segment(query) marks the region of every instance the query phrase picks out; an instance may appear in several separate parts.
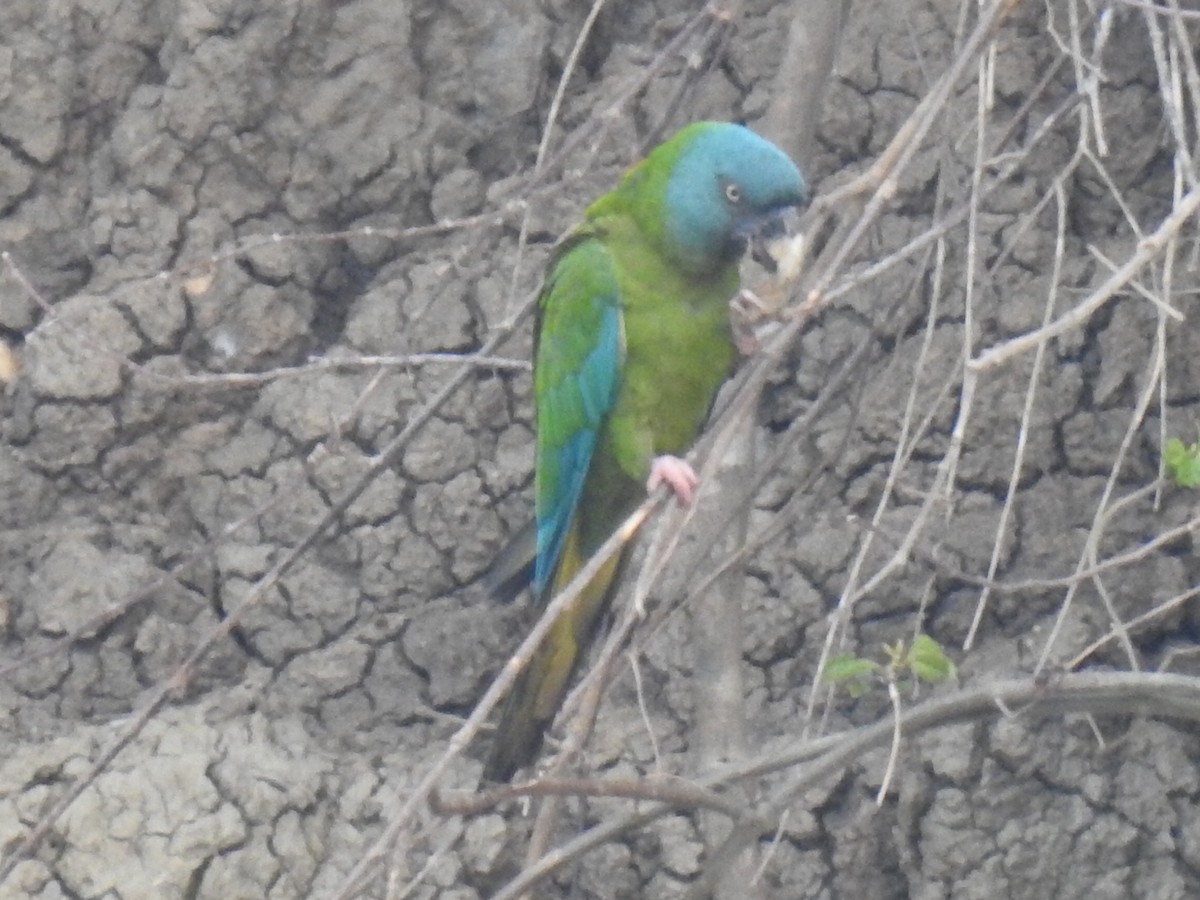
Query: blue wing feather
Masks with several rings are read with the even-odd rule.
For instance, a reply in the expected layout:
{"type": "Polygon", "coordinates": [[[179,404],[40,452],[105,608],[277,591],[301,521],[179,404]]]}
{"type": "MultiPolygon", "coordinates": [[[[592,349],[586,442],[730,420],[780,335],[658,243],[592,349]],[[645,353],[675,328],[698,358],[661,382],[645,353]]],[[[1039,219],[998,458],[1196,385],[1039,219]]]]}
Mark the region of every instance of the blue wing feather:
{"type": "Polygon", "coordinates": [[[538,425],[535,472],[537,543],[533,583],[534,597],[541,598],[552,577],[585,482],[600,429],[616,398],[623,354],[619,289],[607,250],[595,238],[585,237],[567,246],[552,267],[541,301],[535,371],[538,425]]]}

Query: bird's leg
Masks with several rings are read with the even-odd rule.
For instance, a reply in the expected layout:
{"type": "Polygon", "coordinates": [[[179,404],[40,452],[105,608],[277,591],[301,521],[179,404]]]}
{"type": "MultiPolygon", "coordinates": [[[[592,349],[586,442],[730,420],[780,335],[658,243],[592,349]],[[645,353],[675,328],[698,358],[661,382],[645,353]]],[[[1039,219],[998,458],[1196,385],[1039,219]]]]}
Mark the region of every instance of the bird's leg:
{"type": "Polygon", "coordinates": [[[647,491],[651,492],[662,483],[668,484],[673,490],[679,503],[684,506],[688,506],[692,503],[699,480],[695,471],[684,459],[670,455],[662,455],[654,458],[651,465],[651,469],[647,482],[647,491]]]}

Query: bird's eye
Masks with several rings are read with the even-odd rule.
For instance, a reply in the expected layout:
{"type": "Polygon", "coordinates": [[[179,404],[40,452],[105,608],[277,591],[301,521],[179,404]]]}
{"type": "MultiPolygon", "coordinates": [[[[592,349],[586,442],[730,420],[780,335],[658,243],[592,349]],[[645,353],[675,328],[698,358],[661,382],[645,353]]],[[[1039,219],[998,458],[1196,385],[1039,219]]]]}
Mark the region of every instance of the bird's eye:
{"type": "Polygon", "coordinates": [[[725,189],[725,195],[727,200],[731,203],[736,204],[740,202],[741,198],[741,191],[739,187],[736,183],[731,182],[726,184],[725,189]]]}

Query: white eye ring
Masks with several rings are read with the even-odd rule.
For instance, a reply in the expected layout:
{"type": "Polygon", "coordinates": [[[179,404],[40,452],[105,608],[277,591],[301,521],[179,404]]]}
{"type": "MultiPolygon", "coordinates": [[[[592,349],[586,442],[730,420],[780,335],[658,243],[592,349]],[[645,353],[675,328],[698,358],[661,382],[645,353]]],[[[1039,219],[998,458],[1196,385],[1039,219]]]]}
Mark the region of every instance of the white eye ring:
{"type": "Polygon", "coordinates": [[[740,202],[741,198],[741,192],[739,186],[735,183],[731,182],[726,184],[724,192],[726,199],[730,202],[735,204],[740,202]]]}

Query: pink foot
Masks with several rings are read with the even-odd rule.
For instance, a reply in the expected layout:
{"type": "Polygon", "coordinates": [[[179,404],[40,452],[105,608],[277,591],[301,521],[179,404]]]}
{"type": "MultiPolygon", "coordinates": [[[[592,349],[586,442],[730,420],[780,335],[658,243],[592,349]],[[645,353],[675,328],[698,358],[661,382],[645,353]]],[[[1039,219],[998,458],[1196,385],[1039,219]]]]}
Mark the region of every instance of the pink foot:
{"type": "Polygon", "coordinates": [[[752,328],[748,326],[741,326],[735,323],[732,330],[735,348],[742,357],[749,357],[755,355],[762,348],[762,343],[752,328]]]}
{"type": "Polygon", "coordinates": [[[762,343],[756,330],[759,324],[774,314],[768,304],[749,289],[743,288],[729,301],[731,325],[735,347],[742,356],[749,357],[761,350],[762,343]]]}
{"type": "Polygon", "coordinates": [[[669,455],[654,457],[647,483],[647,491],[651,492],[661,484],[666,483],[673,489],[679,503],[684,506],[688,506],[692,503],[698,483],[698,476],[690,465],[682,459],[669,455]]]}
{"type": "Polygon", "coordinates": [[[730,307],[732,312],[753,323],[773,315],[777,312],[769,304],[748,288],[740,288],[738,292],[730,301],[730,307]]]}

